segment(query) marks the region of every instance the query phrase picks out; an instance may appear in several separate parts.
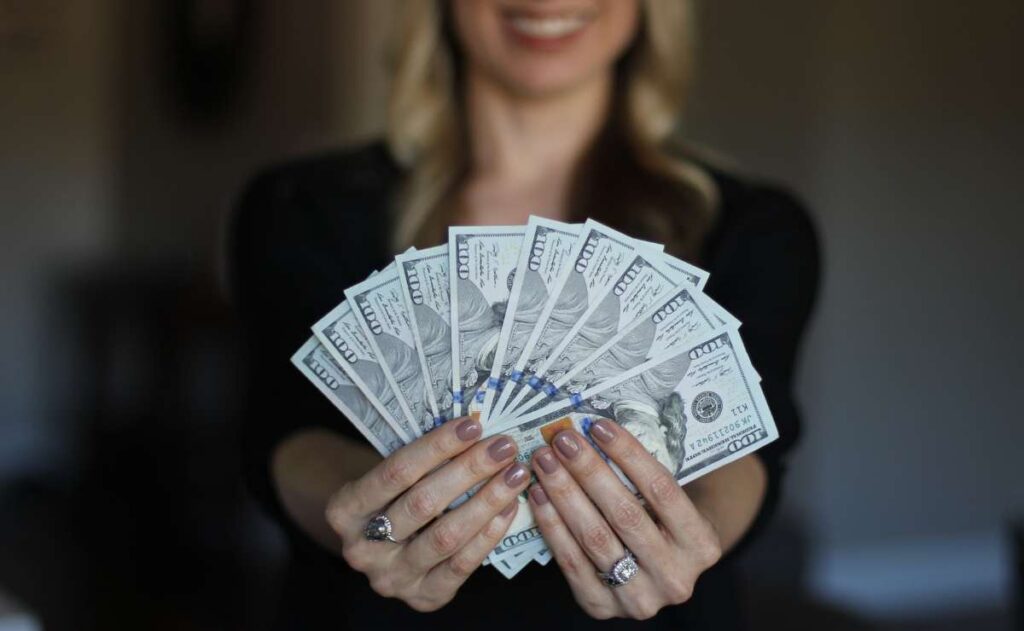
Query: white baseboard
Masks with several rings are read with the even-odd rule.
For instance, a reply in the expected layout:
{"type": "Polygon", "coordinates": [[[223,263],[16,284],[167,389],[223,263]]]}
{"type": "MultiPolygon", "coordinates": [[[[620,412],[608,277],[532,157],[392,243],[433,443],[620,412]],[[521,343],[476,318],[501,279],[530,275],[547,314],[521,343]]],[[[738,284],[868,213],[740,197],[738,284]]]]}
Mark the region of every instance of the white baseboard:
{"type": "Polygon", "coordinates": [[[808,587],[816,597],[870,617],[898,617],[1008,607],[1012,598],[1013,582],[1013,558],[1008,533],[992,532],[944,538],[913,539],[858,546],[816,550],[810,562],[808,587]]]}
{"type": "Polygon", "coordinates": [[[28,612],[24,610],[21,606],[8,596],[0,591],[0,631],[42,631],[42,626],[38,619],[28,612]]]}

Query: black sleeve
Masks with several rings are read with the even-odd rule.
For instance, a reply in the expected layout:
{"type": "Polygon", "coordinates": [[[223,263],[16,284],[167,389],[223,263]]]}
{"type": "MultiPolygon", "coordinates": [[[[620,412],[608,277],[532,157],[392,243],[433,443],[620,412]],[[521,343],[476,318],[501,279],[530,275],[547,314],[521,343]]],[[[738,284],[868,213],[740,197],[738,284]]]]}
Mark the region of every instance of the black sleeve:
{"type": "Polygon", "coordinates": [[[363,441],[348,421],[290,364],[290,356],[312,335],[310,326],[344,298],[343,292],[364,270],[349,269],[348,258],[341,255],[333,226],[320,209],[319,200],[286,168],[263,174],[250,183],[241,197],[233,217],[228,251],[229,279],[243,337],[246,361],[246,408],[242,425],[242,443],[245,480],[259,502],[290,531],[291,527],[280,505],[270,475],[269,465],[276,445],[300,429],[327,428],[363,441]]]}
{"type": "Polygon", "coordinates": [[[706,292],[742,322],[741,337],[756,369],[762,377],[762,387],[779,432],[779,439],[758,452],[768,471],[768,488],[764,506],[746,539],[762,528],[777,504],[786,455],[796,443],[800,434],[799,410],[794,399],[794,372],[800,345],[816,296],[819,279],[819,249],[814,227],[805,209],[790,195],[777,189],[749,187],[740,195],[712,238],[711,254],[705,261],[712,273],[706,292]]]}

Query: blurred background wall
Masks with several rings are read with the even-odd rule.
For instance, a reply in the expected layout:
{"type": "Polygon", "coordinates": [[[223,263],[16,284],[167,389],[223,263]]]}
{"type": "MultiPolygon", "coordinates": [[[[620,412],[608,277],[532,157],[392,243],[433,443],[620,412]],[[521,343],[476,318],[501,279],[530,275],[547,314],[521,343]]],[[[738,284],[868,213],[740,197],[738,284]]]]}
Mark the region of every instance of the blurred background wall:
{"type": "Polygon", "coordinates": [[[0,315],[0,340],[3,347],[0,390],[4,434],[0,443],[0,474],[9,475],[55,462],[68,456],[60,437],[62,427],[49,414],[60,403],[47,396],[45,357],[37,353],[55,314],[46,308],[48,283],[56,267],[77,265],[101,255],[112,247],[112,203],[115,198],[113,149],[112,82],[115,26],[108,2],[98,0],[70,5],[45,0],[37,5],[4,3],[0,12],[0,152],[0,239],[0,277],[4,291],[3,311],[0,315]]]}
{"type": "MultiPolygon", "coordinates": [[[[0,0],[0,348],[0,587],[37,611],[51,628],[82,628],[81,620],[140,626],[162,618],[170,628],[257,628],[274,592],[281,541],[247,502],[235,476],[238,366],[220,284],[220,249],[231,201],[255,168],[291,155],[359,142],[380,132],[386,86],[383,45],[397,1],[315,0],[296,4],[250,1],[0,0]],[[149,550],[155,537],[168,549],[149,550]]],[[[749,573],[758,593],[835,608],[875,625],[897,628],[1002,627],[1009,625],[1013,578],[1010,527],[1024,516],[1023,422],[1011,403],[1022,390],[1024,345],[1012,326],[1024,319],[1018,240],[1024,232],[1020,151],[1024,143],[1024,87],[1019,79],[1024,4],[1016,0],[842,0],[701,1],[699,74],[684,132],[737,170],[782,181],[805,199],[817,219],[826,258],[824,290],[804,356],[800,390],[808,431],[793,465],[784,508],[767,540],[750,554],[749,573]]]]}
{"type": "Polygon", "coordinates": [[[690,122],[691,136],[735,158],[742,169],[790,183],[806,200],[817,216],[826,259],[823,294],[804,358],[800,392],[807,419],[806,439],[793,465],[787,510],[806,530],[814,551],[809,572],[813,590],[855,607],[879,613],[948,610],[1003,601],[1009,588],[1008,523],[1024,513],[1024,470],[1020,458],[1024,429],[1013,404],[1024,383],[1021,340],[1012,330],[1024,315],[1019,239],[1024,233],[1024,182],[1019,174],[1024,136],[1024,83],[1018,80],[1024,32],[1024,3],[998,0],[970,3],[940,0],[828,2],[783,0],[769,3],[722,1],[702,3],[700,78],[690,122]]]}

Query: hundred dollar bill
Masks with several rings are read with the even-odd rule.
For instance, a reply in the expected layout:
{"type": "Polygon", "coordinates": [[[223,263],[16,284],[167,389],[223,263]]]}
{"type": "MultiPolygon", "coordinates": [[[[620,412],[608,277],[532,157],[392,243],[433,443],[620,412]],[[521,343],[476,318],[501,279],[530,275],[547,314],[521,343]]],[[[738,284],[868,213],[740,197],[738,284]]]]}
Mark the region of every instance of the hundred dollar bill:
{"type": "Polygon", "coordinates": [[[427,382],[422,369],[416,349],[416,342],[402,287],[398,265],[391,265],[384,270],[360,283],[345,290],[345,294],[374,352],[379,359],[385,378],[395,394],[403,414],[418,436],[433,428],[435,416],[430,409],[428,403],[427,382]]]}
{"type": "MultiPolygon", "coordinates": [[[[518,443],[520,459],[529,460],[536,449],[547,444],[562,430],[573,428],[589,439],[591,424],[598,418],[610,419],[632,433],[656,459],[664,465],[682,485],[759,449],[779,437],[773,419],[744,347],[735,328],[717,331],[694,343],[639,366],[596,388],[582,393],[568,405],[549,406],[517,421],[518,425],[487,427],[485,435],[506,434],[518,443]]],[[[541,537],[531,516],[520,511],[514,520],[517,530],[510,530],[506,537],[524,545],[541,537]]],[[[638,490],[614,464],[609,464],[634,493],[638,490]]]]}
{"type": "MultiPolygon", "coordinates": [[[[507,559],[518,557],[545,557],[544,552],[547,548],[545,543],[526,500],[522,499],[517,513],[503,538],[488,557],[489,562],[496,567],[507,559]]],[[[546,560],[541,562],[546,564],[546,560]]]]}
{"type": "Polygon", "coordinates": [[[368,441],[385,458],[404,444],[402,439],[371,402],[348,376],[341,367],[316,337],[311,337],[291,358],[293,365],[327,397],[349,420],[368,441]]]}
{"type": "MultiPolygon", "coordinates": [[[[683,284],[698,288],[707,280],[707,273],[661,253],[639,251],[601,300],[592,303],[534,370],[533,385],[539,385],[543,379],[551,380],[556,379],[578,365],[614,336],[630,325],[667,293],[683,284]]],[[[524,388],[508,404],[505,411],[515,411],[527,395],[535,394],[535,390],[524,388]]]]}
{"type": "Polygon", "coordinates": [[[490,564],[502,574],[505,578],[511,579],[528,565],[531,561],[536,560],[545,565],[550,558],[550,553],[547,553],[547,549],[543,546],[543,541],[539,544],[528,550],[520,550],[513,554],[504,555],[492,562],[490,556],[484,564],[490,564]]]}
{"type": "Polygon", "coordinates": [[[539,375],[537,379],[543,384],[539,392],[519,409],[530,411],[596,386],[681,345],[686,345],[721,326],[713,311],[712,300],[693,288],[683,285],[665,293],[630,324],[609,338],[591,354],[574,365],[565,366],[566,370],[558,375],[539,375]]]}
{"type": "Polygon", "coordinates": [[[492,566],[507,579],[511,579],[529,563],[532,559],[527,555],[511,555],[493,563],[488,557],[483,564],[492,566]]]}
{"type": "Polygon", "coordinates": [[[554,284],[561,278],[571,260],[570,255],[577,240],[581,226],[568,224],[562,222],[531,216],[521,248],[503,325],[499,333],[497,351],[485,389],[477,392],[477,399],[484,398],[481,407],[481,422],[486,423],[497,393],[509,376],[551,295],[554,284]]]}
{"type": "Polygon", "coordinates": [[[687,284],[692,285],[698,290],[703,291],[711,275],[707,271],[663,252],[657,262],[663,265],[674,272],[678,277],[678,284],[687,284]]]}
{"type": "Polygon", "coordinates": [[[452,363],[451,346],[449,257],[447,244],[436,247],[402,254],[396,257],[402,288],[405,298],[420,366],[426,380],[427,400],[436,426],[452,418],[452,363]]]}
{"type": "Polygon", "coordinates": [[[459,416],[468,412],[479,412],[479,408],[470,411],[469,406],[491,371],[510,294],[525,230],[524,226],[499,226],[495,227],[454,227],[449,229],[449,246],[450,284],[453,416],[459,416]]]}
{"type": "MultiPolygon", "coordinates": [[[[709,276],[705,271],[695,267],[678,259],[666,255],[666,265],[672,269],[680,273],[693,276],[694,272],[703,273],[703,277],[697,285],[697,288],[703,291],[709,276]]],[[[712,310],[722,326],[738,328],[741,326],[741,322],[725,309],[715,303],[712,310]]]]}
{"type": "Polygon", "coordinates": [[[383,369],[349,302],[345,300],[312,327],[314,334],[351,379],[377,408],[385,419],[405,442],[409,442],[417,437],[417,433],[407,419],[396,395],[384,374],[383,369]]]}
{"type": "Polygon", "coordinates": [[[508,383],[502,390],[494,409],[495,414],[504,414],[509,404],[527,385],[534,370],[541,364],[588,308],[600,301],[604,294],[613,284],[643,245],[625,235],[592,220],[587,220],[569,257],[572,263],[563,271],[563,275],[555,284],[555,289],[515,364],[511,368],[508,383]]]}

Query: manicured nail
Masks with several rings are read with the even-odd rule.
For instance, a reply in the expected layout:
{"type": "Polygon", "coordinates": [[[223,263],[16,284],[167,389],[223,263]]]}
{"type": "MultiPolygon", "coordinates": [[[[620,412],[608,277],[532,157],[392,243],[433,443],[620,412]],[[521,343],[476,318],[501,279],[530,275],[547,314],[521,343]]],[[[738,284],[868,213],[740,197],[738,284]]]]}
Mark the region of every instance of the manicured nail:
{"type": "Polygon", "coordinates": [[[511,457],[515,454],[516,448],[514,443],[509,437],[501,437],[490,445],[487,450],[490,457],[497,462],[501,462],[511,457]]]}
{"type": "Polygon", "coordinates": [[[580,448],[572,431],[567,430],[558,434],[554,441],[554,445],[563,456],[570,459],[574,459],[579,453],[580,448]]]}
{"type": "Polygon", "coordinates": [[[541,505],[548,503],[548,498],[543,488],[539,485],[535,485],[530,488],[529,492],[532,499],[536,504],[541,505]]]}
{"type": "Polygon", "coordinates": [[[525,481],[529,474],[527,469],[522,463],[516,463],[507,470],[504,477],[507,486],[514,488],[518,486],[525,481]]]}
{"type": "Polygon", "coordinates": [[[478,439],[482,432],[482,428],[479,422],[471,418],[468,418],[457,425],[456,430],[456,434],[460,440],[468,442],[478,439]]]}
{"type": "Polygon", "coordinates": [[[549,449],[540,449],[535,455],[535,459],[542,471],[546,474],[552,474],[557,470],[558,466],[557,460],[553,454],[549,449]]]}
{"type": "Polygon", "coordinates": [[[504,518],[509,518],[516,510],[518,501],[513,501],[501,511],[500,515],[504,518]]]}
{"type": "Polygon", "coordinates": [[[600,419],[591,425],[590,434],[599,442],[607,444],[612,442],[616,436],[616,432],[612,422],[605,419],[600,419]]]}

